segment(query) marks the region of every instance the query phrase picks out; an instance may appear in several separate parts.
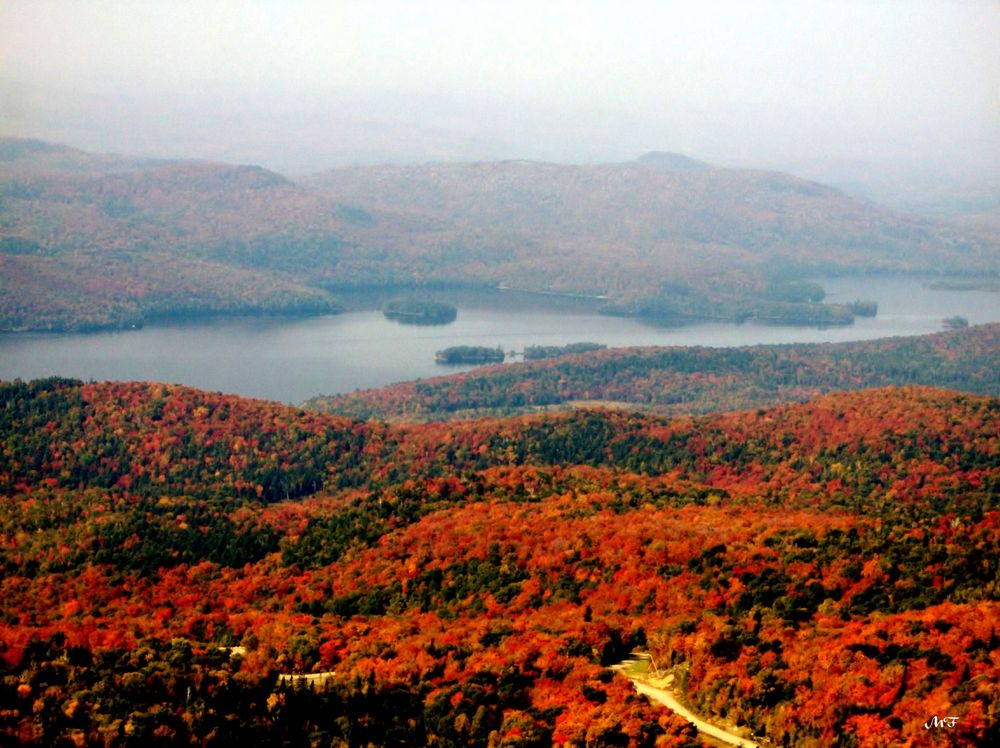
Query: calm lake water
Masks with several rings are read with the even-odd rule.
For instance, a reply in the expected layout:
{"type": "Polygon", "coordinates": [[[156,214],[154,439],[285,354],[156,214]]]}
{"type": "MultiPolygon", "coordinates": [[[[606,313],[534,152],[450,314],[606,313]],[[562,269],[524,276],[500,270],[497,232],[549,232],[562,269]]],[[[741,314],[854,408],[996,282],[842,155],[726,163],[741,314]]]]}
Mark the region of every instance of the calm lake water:
{"type": "MultiPolygon", "coordinates": [[[[425,327],[404,325],[385,319],[374,302],[343,314],[306,319],[230,318],[152,325],[139,330],[80,334],[0,334],[0,379],[29,379],[54,375],[97,380],[151,380],[190,385],[209,390],[295,403],[314,395],[340,393],[472,368],[436,365],[434,352],[452,345],[485,345],[520,351],[526,345],[551,345],[590,340],[613,347],[641,345],[701,345],[724,347],[766,343],[843,341],[940,332],[943,317],[961,315],[973,324],[1000,321],[1000,293],[930,290],[914,278],[877,277],[820,279],[830,303],[874,298],[880,304],[877,318],[858,318],[853,326],[826,329],[709,323],[672,328],[655,327],[634,319],[603,317],[583,303],[496,292],[434,294],[459,305],[458,320],[445,326],[425,327]]],[[[353,298],[354,308],[365,304],[353,298]]]]}

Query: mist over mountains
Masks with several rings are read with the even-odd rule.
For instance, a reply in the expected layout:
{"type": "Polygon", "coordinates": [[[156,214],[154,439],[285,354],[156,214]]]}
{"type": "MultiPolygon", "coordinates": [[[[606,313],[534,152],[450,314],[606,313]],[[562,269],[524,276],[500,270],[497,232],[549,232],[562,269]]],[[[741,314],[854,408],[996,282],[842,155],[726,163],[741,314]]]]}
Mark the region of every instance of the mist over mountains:
{"type": "Polygon", "coordinates": [[[776,746],[1000,745],[1000,107],[1000,7],[995,0],[619,2],[454,2],[2,0],[0,29],[0,744],[39,746],[402,746],[703,748],[709,744],[776,746]]]}
{"type": "Polygon", "coordinates": [[[3,328],[34,329],[127,326],[160,314],[216,312],[335,310],[337,288],[365,286],[486,285],[607,297],[618,313],[640,313],[653,307],[683,316],[738,317],[764,313],[743,303],[743,296],[810,273],[859,271],[995,273],[1000,265],[995,236],[876,207],[821,184],[776,172],[718,168],[682,155],[658,152],[622,164],[574,165],[521,161],[343,167],[292,179],[260,167],[168,159],[142,159],[90,153],[42,141],[11,138],[0,140],[0,270],[3,328]]]}

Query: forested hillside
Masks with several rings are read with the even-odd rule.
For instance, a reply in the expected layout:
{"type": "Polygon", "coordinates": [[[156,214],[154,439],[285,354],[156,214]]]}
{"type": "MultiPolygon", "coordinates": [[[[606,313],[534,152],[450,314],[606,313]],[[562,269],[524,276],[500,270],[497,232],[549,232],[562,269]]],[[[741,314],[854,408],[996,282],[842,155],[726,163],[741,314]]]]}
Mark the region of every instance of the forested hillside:
{"type": "Polygon", "coordinates": [[[655,412],[696,414],[801,401],[825,392],[889,385],[922,384],[1000,396],[1000,323],[926,336],[830,344],[797,344],[715,349],[702,347],[634,348],[605,350],[547,360],[481,368],[468,372],[337,396],[312,398],[304,407],[353,417],[419,421],[508,414],[575,405],[600,405],[655,412]]]}
{"type": "Polygon", "coordinates": [[[1000,399],[911,386],[824,396],[805,404],[676,420],[618,412],[586,411],[495,420],[390,427],[160,384],[91,384],[50,380],[0,385],[0,727],[6,740],[32,744],[254,744],[299,743],[399,745],[699,745],[693,729],[664,709],[645,702],[624,677],[606,669],[634,647],[647,647],[663,668],[673,668],[691,705],[702,714],[773,745],[961,745],[997,743],[1000,691],[996,548],[1000,542],[1000,399]],[[324,673],[311,688],[279,680],[280,673],[324,673]],[[954,729],[924,730],[931,715],[957,717],[954,729]]]}
{"type": "Polygon", "coordinates": [[[823,295],[793,282],[807,272],[872,270],[968,273],[1000,273],[1000,244],[990,234],[970,235],[944,225],[882,210],[824,186],[779,173],[711,168],[679,169],[660,158],[597,167],[518,162],[340,169],[304,179],[300,184],[261,167],[101,156],[38,141],[0,138],[0,329],[70,329],[131,326],[162,314],[225,312],[315,312],[336,309],[332,292],[349,287],[496,286],[607,297],[607,312],[672,319],[758,319],[815,324],[846,324],[853,318],[850,308],[818,303],[823,295]]]}
{"type": "Polygon", "coordinates": [[[875,208],[820,184],[777,172],[715,168],[679,169],[647,157],[630,163],[584,166],[519,161],[346,168],[328,171],[303,180],[306,185],[337,200],[403,214],[437,232],[448,231],[453,241],[448,253],[460,264],[474,257],[495,280],[535,289],[541,282],[557,290],[602,293],[618,297],[637,292],[657,295],[668,281],[713,278],[718,284],[745,283],[763,266],[815,271],[846,267],[854,270],[967,268],[984,262],[996,269],[997,245],[970,241],[943,226],[875,208]]]}
{"type": "Polygon", "coordinates": [[[252,262],[232,263],[221,245],[238,240],[251,244],[275,232],[309,238],[306,226],[318,209],[301,190],[280,176],[255,167],[131,159],[97,155],[36,141],[0,139],[0,329],[84,329],[134,326],[161,315],[221,313],[314,313],[334,311],[337,307],[330,294],[285,272],[294,263],[281,246],[252,262]]]}

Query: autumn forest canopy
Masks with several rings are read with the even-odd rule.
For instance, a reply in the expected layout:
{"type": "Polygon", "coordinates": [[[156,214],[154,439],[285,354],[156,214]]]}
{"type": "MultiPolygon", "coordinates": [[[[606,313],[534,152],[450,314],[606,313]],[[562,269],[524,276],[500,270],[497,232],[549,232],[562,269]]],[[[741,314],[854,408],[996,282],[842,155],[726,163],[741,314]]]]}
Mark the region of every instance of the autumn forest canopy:
{"type": "Polygon", "coordinates": [[[554,359],[525,354],[526,363],[478,368],[469,372],[335,396],[311,398],[305,405],[309,408],[353,417],[419,421],[520,413],[585,405],[622,408],[669,414],[698,414],[805,400],[821,393],[881,386],[922,384],[1000,396],[1000,324],[988,324],[963,330],[923,336],[843,343],[754,346],[735,348],[680,347],[649,347],[588,351],[556,350],[554,359]]]}
{"type": "MultiPolygon", "coordinates": [[[[704,347],[605,348],[604,343],[525,339],[511,352],[496,340],[442,342],[436,360],[473,370],[311,399],[296,407],[158,382],[88,382],[62,377],[0,382],[0,745],[617,747],[710,745],[687,718],[640,695],[621,661],[642,652],[643,685],[659,684],[701,719],[760,746],[1000,745],[1000,323],[976,325],[957,315],[938,334],[838,343],[704,347]]],[[[722,168],[674,154],[653,153],[630,162],[582,166],[524,161],[345,167],[291,179],[261,167],[95,154],[36,140],[0,138],[0,333],[122,329],[177,316],[336,313],[352,292],[377,302],[382,325],[447,325],[460,313],[435,292],[497,290],[666,325],[711,321],[835,326],[880,313],[877,298],[831,304],[814,277],[858,272],[947,276],[947,288],[996,290],[1000,244],[987,225],[954,226],[881,208],[820,184],[777,172],[722,168]]],[[[405,329],[434,339],[438,329],[405,329]]]]}
{"type": "Polygon", "coordinates": [[[699,745],[686,721],[638,696],[627,678],[606,668],[640,647],[683,676],[685,694],[697,712],[783,745],[897,744],[928,739],[923,725],[931,714],[958,716],[957,728],[933,734],[934,745],[987,744],[997,737],[997,578],[1000,400],[925,387],[898,387],[819,396],[808,403],[692,418],[590,410],[493,420],[391,426],[160,384],[90,384],[54,379],[0,385],[0,478],[3,533],[0,591],[0,726],[7,738],[40,745],[65,740],[132,744],[251,743],[501,745],[699,745]],[[326,673],[313,687],[280,681],[281,674],[326,673]]]}

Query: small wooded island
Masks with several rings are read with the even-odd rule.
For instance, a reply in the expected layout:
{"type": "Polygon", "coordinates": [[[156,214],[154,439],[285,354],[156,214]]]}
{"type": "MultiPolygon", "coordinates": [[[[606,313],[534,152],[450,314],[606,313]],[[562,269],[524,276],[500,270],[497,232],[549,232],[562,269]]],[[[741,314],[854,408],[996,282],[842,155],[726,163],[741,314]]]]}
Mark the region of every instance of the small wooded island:
{"type": "Polygon", "coordinates": [[[876,301],[868,300],[856,300],[846,305],[854,315],[864,317],[877,317],[878,305],[876,301]]]}
{"type": "Polygon", "coordinates": [[[435,358],[436,362],[440,364],[501,363],[505,360],[504,352],[500,347],[494,348],[478,346],[453,346],[437,352],[435,358]]]}
{"type": "Polygon", "coordinates": [[[406,324],[431,325],[443,325],[454,321],[457,317],[457,309],[454,305],[444,302],[424,299],[404,298],[390,299],[383,305],[382,310],[385,317],[406,324]]]}
{"type": "Polygon", "coordinates": [[[947,329],[960,329],[968,327],[969,323],[967,318],[960,316],[952,316],[954,317],[949,317],[942,320],[943,327],[947,329]]]}

